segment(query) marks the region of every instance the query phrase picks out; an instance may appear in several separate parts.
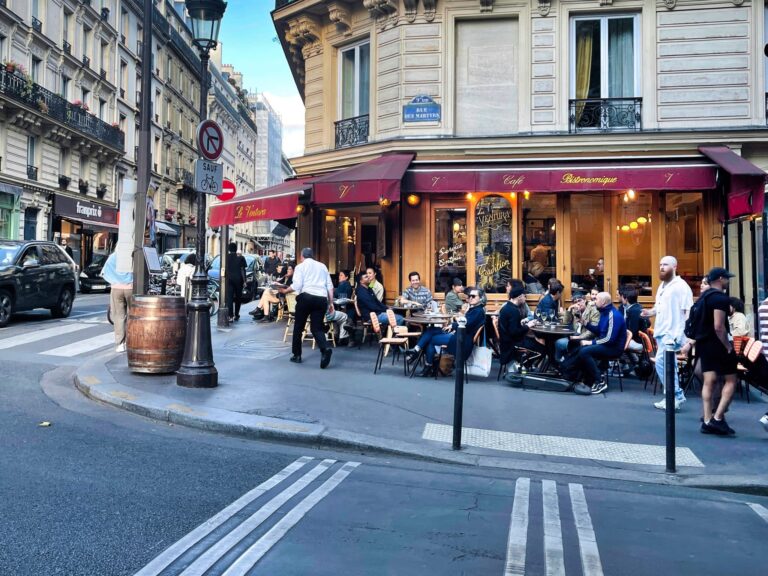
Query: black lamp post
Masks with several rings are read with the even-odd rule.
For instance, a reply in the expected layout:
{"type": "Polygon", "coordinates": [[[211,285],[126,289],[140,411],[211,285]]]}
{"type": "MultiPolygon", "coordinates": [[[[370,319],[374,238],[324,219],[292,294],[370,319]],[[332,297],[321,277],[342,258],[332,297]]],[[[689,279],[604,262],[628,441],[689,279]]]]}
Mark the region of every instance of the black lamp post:
{"type": "MultiPolygon", "coordinates": [[[[177,373],[177,384],[184,387],[203,388],[217,387],[218,373],[213,360],[210,320],[210,304],[208,296],[208,278],[205,266],[205,194],[197,190],[198,205],[197,216],[196,269],[191,281],[191,298],[188,304],[187,329],[184,353],[181,365],[177,373]]],[[[221,20],[227,5],[223,0],[185,0],[186,8],[190,17],[194,44],[198,48],[201,61],[200,117],[201,122],[207,118],[208,76],[209,51],[216,47],[221,20]]]]}

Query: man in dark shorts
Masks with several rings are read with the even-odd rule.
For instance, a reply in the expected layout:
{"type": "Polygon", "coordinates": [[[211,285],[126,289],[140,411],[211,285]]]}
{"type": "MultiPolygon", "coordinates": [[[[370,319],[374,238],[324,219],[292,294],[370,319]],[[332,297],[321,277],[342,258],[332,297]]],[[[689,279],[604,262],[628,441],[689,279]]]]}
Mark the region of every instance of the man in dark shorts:
{"type": "Polygon", "coordinates": [[[737,382],[737,359],[729,333],[728,315],[729,309],[729,298],[725,292],[732,274],[723,268],[716,267],[711,269],[707,276],[713,294],[707,294],[704,313],[704,324],[707,328],[704,332],[704,336],[696,339],[696,355],[700,362],[703,375],[702,397],[703,407],[703,420],[701,426],[701,433],[720,435],[732,435],[736,432],[726,423],[724,416],[732,399],[737,382]],[[725,382],[722,388],[720,401],[713,415],[712,404],[712,396],[719,376],[724,377],[725,382]]]}

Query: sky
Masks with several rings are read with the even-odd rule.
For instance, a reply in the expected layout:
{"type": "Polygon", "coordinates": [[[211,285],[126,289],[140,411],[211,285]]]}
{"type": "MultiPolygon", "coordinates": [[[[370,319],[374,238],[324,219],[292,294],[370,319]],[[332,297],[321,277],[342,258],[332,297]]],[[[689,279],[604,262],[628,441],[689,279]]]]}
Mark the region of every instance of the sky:
{"type": "Polygon", "coordinates": [[[275,6],[274,0],[228,0],[227,7],[222,21],[219,39],[221,43],[223,63],[232,65],[243,74],[244,88],[250,91],[262,92],[275,110],[280,113],[283,125],[283,150],[288,158],[302,156],[304,147],[304,108],[280,42],[277,38],[270,12],[275,6]]]}

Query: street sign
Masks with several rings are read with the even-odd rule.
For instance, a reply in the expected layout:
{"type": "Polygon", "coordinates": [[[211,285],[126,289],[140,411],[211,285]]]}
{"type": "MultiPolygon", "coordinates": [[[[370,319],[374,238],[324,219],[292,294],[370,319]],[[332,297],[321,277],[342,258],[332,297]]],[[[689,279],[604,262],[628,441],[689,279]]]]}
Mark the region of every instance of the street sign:
{"type": "Polygon", "coordinates": [[[208,119],[199,124],[197,130],[197,143],[198,149],[201,155],[208,160],[215,161],[221,156],[224,145],[224,140],[223,133],[219,125],[215,121],[208,119]]]}
{"type": "Polygon", "coordinates": [[[218,196],[222,189],[223,173],[223,164],[216,163],[201,159],[195,160],[194,181],[194,189],[199,192],[218,196]]]}
{"type": "Polygon", "coordinates": [[[236,187],[234,183],[230,180],[224,177],[222,185],[221,194],[217,197],[221,201],[226,201],[230,200],[234,198],[236,194],[236,187]]]}

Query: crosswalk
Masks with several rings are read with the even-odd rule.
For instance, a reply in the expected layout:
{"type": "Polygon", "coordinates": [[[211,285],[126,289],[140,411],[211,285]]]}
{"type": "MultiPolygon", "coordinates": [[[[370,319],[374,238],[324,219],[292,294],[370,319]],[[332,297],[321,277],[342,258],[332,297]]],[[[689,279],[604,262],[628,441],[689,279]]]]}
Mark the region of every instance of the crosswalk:
{"type": "Polygon", "coordinates": [[[86,355],[104,350],[114,345],[114,336],[112,327],[102,314],[80,318],[74,318],[51,323],[47,322],[40,326],[24,326],[23,331],[6,329],[0,332],[0,351],[7,351],[12,354],[21,353],[28,353],[56,360],[69,358],[77,360],[85,357],[86,355]]]}

